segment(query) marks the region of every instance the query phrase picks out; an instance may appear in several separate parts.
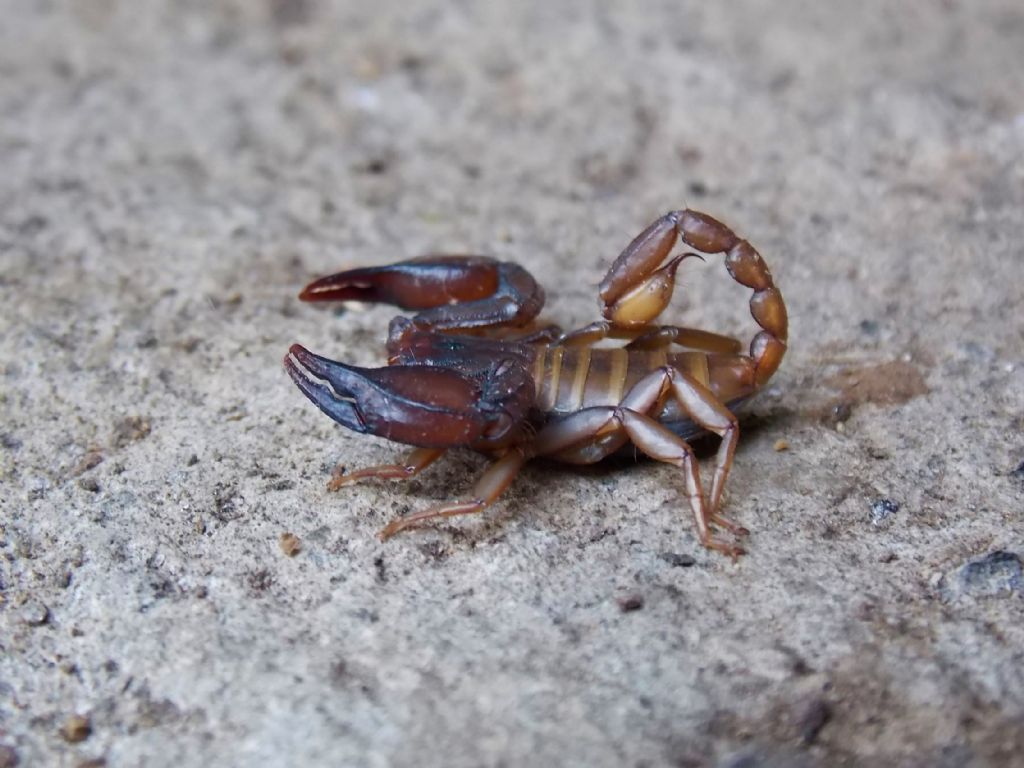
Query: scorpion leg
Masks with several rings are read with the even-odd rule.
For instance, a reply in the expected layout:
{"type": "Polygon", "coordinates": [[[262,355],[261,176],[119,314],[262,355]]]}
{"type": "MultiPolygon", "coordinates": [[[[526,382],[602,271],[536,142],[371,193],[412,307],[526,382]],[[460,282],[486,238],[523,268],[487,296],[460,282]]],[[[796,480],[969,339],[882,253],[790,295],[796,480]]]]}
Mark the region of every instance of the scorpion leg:
{"type": "MultiPolygon", "coordinates": [[[[698,463],[689,444],[652,418],[637,411],[621,406],[601,406],[584,409],[546,426],[538,434],[534,446],[538,455],[553,455],[559,458],[575,457],[586,463],[599,460],[609,446],[614,451],[628,439],[651,458],[677,466],[683,472],[688,503],[696,524],[699,539],[705,547],[720,551],[734,559],[745,552],[742,548],[714,537],[708,524],[709,519],[702,491],[698,463]]],[[[637,400],[648,399],[647,394],[637,400]]]]}
{"type": "Polygon", "coordinates": [[[626,345],[626,349],[656,349],[675,344],[691,349],[721,354],[738,354],[742,348],[741,342],[735,338],[699,329],[675,326],[652,326],[650,330],[638,336],[626,345]]]}
{"type": "MultiPolygon", "coordinates": [[[[723,525],[726,521],[713,514],[709,514],[704,503],[696,458],[690,445],[682,438],[672,432],[651,417],[626,410],[623,424],[632,442],[643,451],[656,460],[672,464],[681,468],[686,479],[686,491],[695,517],[701,542],[706,547],[720,551],[734,559],[746,551],[741,547],[723,542],[712,536],[708,522],[717,522],[723,525]]],[[[739,529],[736,533],[746,533],[745,529],[739,529]]]]}
{"type": "MultiPolygon", "coordinates": [[[[604,423],[588,438],[560,450],[555,446],[561,435],[577,433],[585,421],[578,419],[564,427],[565,419],[548,424],[541,432],[541,451],[561,461],[576,464],[590,464],[595,463],[613,454],[628,442],[628,435],[614,423],[604,423]]],[[[660,385],[651,386],[649,375],[636,384],[619,404],[623,408],[645,414],[658,413],[663,408],[665,395],[660,385]]],[[[590,414],[587,418],[600,419],[601,408],[584,409],[590,414]]]]}
{"type": "Polygon", "coordinates": [[[616,407],[612,406],[597,406],[583,409],[547,424],[538,432],[533,446],[537,455],[550,457],[571,463],[586,464],[596,463],[624,445],[628,440],[615,416],[616,407]]]}
{"type": "Polygon", "coordinates": [[[523,333],[514,333],[508,336],[504,336],[498,337],[503,340],[512,341],[521,344],[549,344],[554,342],[563,335],[561,327],[557,325],[551,324],[537,329],[523,333]]]}
{"type": "MultiPolygon", "coordinates": [[[[635,384],[627,399],[642,402],[654,402],[658,404],[656,411],[660,411],[667,395],[673,396],[684,413],[702,428],[722,438],[716,457],[716,465],[707,507],[707,522],[729,529],[732,533],[742,536],[748,535],[749,531],[718,513],[723,491],[731,468],[739,435],[738,419],[717,397],[714,393],[689,374],[677,368],[666,366],[649,374],[635,384]]],[[[645,413],[655,413],[646,409],[645,413]]]]}
{"type": "Polygon", "coordinates": [[[380,539],[385,540],[407,528],[421,524],[426,521],[434,518],[476,513],[483,511],[487,506],[497,500],[512,482],[527,459],[526,453],[519,448],[512,448],[488,468],[475,484],[471,499],[440,504],[395,520],[388,524],[380,533],[380,539]]]}
{"type": "Polygon", "coordinates": [[[308,301],[347,301],[382,302],[408,310],[418,310],[412,321],[420,328],[437,330],[480,329],[498,326],[526,326],[540,311],[544,302],[544,292],[528,272],[516,264],[479,256],[435,255],[384,266],[349,270],[319,279],[309,284],[300,294],[300,299],[308,301]]]}
{"type": "Polygon", "coordinates": [[[411,479],[433,463],[445,453],[445,449],[425,448],[418,448],[410,452],[403,462],[369,467],[345,474],[342,465],[339,465],[327,486],[328,490],[335,491],[345,486],[359,482],[366,479],[396,479],[400,480],[411,479]]]}
{"type": "Polygon", "coordinates": [[[584,327],[562,335],[557,340],[557,344],[563,346],[582,346],[591,345],[608,338],[629,340],[626,349],[657,349],[674,343],[691,349],[723,354],[737,354],[742,348],[741,342],[734,338],[699,329],[666,325],[648,325],[637,328],[624,328],[607,321],[596,321],[584,327]]]}

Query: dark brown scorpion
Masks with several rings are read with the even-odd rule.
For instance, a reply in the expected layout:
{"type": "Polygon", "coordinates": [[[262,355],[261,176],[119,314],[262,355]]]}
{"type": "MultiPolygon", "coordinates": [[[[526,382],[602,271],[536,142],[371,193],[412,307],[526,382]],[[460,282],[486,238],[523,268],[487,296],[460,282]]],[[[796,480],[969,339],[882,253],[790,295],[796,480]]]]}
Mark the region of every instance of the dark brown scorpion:
{"type": "Polygon", "coordinates": [[[478,256],[430,256],[385,266],[350,270],[314,281],[300,293],[301,300],[382,302],[418,312],[411,319],[400,316],[391,321],[387,343],[388,367],[368,369],[331,361],[294,344],[285,359],[286,369],[302,392],[330,417],[348,428],[417,447],[401,462],[335,475],[331,490],[368,478],[412,478],[452,447],[467,447],[495,457],[466,500],[446,503],[394,520],[381,531],[382,539],[428,519],[480,512],[502,494],[528,459],[541,456],[579,465],[597,462],[631,443],[650,457],[680,467],[701,543],[736,558],[744,549],[713,534],[716,527],[743,537],[747,530],[718,513],[739,436],[736,408],[763,387],[780,365],[786,348],[787,316],[783,299],[758,251],[723,224],[701,212],[683,210],[666,213],[633,240],[612,265],[598,289],[603,320],[564,335],[553,326],[534,331],[532,324],[544,304],[544,291],[521,266],[478,256]],[[671,299],[678,265],[693,252],[669,256],[677,239],[703,254],[724,254],[730,276],[753,291],[749,309],[760,328],[745,355],[738,340],[698,329],[652,324],[671,299]],[[706,432],[721,436],[709,495],[705,499],[696,459],[687,440],[706,432]],[[605,337],[629,342],[612,348],[593,346],[605,337]]]}

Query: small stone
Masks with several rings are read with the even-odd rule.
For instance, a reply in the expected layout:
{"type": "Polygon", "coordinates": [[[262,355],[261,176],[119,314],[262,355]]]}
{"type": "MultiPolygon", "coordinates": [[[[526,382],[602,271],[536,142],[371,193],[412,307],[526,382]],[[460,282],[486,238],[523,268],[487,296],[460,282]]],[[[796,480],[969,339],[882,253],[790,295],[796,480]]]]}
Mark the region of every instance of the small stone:
{"type": "Polygon", "coordinates": [[[72,470],[72,474],[77,476],[97,466],[103,462],[103,456],[101,451],[97,447],[89,450],[72,470]]]}
{"type": "Polygon", "coordinates": [[[880,525],[892,515],[899,511],[900,505],[896,502],[887,498],[882,498],[873,502],[871,507],[872,523],[877,526],[880,525]]]}
{"type": "Polygon", "coordinates": [[[121,419],[115,423],[114,428],[113,443],[115,447],[123,447],[130,443],[143,439],[149,435],[151,431],[151,424],[148,418],[140,416],[134,416],[121,419]]]}
{"type": "Polygon", "coordinates": [[[390,163],[387,157],[375,157],[367,160],[358,170],[371,175],[381,175],[389,171],[390,163]]]}
{"type": "Polygon", "coordinates": [[[175,343],[176,347],[187,354],[193,353],[199,346],[201,342],[201,338],[192,336],[180,339],[175,343]]]}
{"type": "Polygon", "coordinates": [[[86,716],[76,714],[68,717],[61,728],[61,734],[64,739],[70,743],[78,743],[83,741],[88,738],[91,733],[91,724],[89,718],[86,716]]]}
{"type": "Polygon", "coordinates": [[[774,442],[773,449],[777,452],[781,452],[785,451],[789,449],[790,445],[787,440],[783,439],[779,439],[774,442]]]}
{"type": "Polygon", "coordinates": [[[844,423],[850,419],[853,411],[851,403],[844,401],[840,401],[833,406],[830,412],[831,419],[837,426],[844,423]]]}
{"type": "Polygon", "coordinates": [[[41,626],[46,624],[49,619],[49,610],[45,605],[37,600],[31,599],[21,607],[21,619],[26,625],[33,626],[41,626]]]}
{"type": "Polygon", "coordinates": [[[286,556],[291,557],[295,556],[301,550],[301,543],[299,537],[289,531],[280,535],[279,544],[282,551],[286,556]]]}
{"type": "Polygon", "coordinates": [[[98,482],[95,478],[79,478],[78,484],[80,488],[91,493],[98,493],[100,490],[100,486],[98,482]]]}
{"type": "Polygon", "coordinates": [[[880,328],[878,322],[871,320],[864,320],[859,323],[859,330],[866,335],[873,336],[878,335],[880,328]]]}
{"type": "Polygon", "coordinates": [[[19,763],[19,757],[16,751],[13,747],[6,745],[0,745],[0,768],[15,768],[19,763]]]}
{"type": "Polygon", "coordinates": [[[695,196],[700,197],[706,196],[709,192],[709,189],[706,183],[700,180],[693,180],[688,185],[689,192],[695,196]]]}
{"type": "Polygon", "coordinates": [[[1007,597],[1014,593],[1024,591],[1024,567],[1019,556],[1012,552],[999,550],[966,562],[950,576],[944,576],[939,583],[939,589],[948,601],[961,597],[984,598],[1007,597]]]}
{"type": "Polygon", "coordinates": [[[632,594],[618,600],[618,604],[621,611],[625,613],[640,610],[644,605],[644,599],[642,595],[638,594],[632,594]]]}
{"type": "Polygon", "coordinates": [[[673,567],[692,567],[696,562],[695,558],[687,554],[666,552],[659,554],[659,558],[673,567]]]}
{"type": "Polygon", "coordinates": [[[806,745],[813,744],[820,732],[831,718],[831,708],[825,700],[819,697],[814,697],[797,708],[794,721],[801,741],[806,745]]]}

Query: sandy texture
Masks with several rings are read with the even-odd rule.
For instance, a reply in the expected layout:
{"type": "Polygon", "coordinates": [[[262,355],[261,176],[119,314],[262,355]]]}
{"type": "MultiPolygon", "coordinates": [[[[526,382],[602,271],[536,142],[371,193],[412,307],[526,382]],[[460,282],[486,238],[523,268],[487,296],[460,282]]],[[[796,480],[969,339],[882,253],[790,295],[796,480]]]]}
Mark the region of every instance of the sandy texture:
{"type": "MultiPolygon", "coordinates": [[[[1024,8],[1018,1],[533,3],[2,1],[0,29],[0,766],[175,765],[1010,766],[1024,753],[1024,334],[1024,8]],[[295,391],[279,364],[291,341],[360,365],[379,361],[390,310],[342,311],[298,304],[295,292],[316,274],[438,250],[484,252],[521,261],[548,287],[548,317],[569,326],[595,319],[594,289],[609,261],[650,219],[681,204],[709,211],[752,239],[768,260],[791,308],[791,353],[747,421],[728,493],[728,513],[751,528],[750,554],[735,565],[698,547],[675,470],[643,461],[581,471],[531,466],[489,514],[379,543],[374,534],[390,518],[459,493],[484,466],[477,455],[454,453],[414,483],[325,492],[332,465],[360,466],[399,455],[398,446],[341,431],[295,391]]],[[[674,319],[749,337],[746,294],[716,261],[685,263],[674,319]]]]}

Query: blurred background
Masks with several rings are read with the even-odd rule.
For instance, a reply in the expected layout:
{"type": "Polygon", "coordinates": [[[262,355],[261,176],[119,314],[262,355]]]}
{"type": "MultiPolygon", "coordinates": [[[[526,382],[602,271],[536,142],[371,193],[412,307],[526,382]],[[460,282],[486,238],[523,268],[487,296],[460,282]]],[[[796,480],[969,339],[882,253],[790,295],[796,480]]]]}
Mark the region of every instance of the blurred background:
{"type": "MultiPolygon", "coordinates": [[[[0,765],[203,765],[1012,765],[1024,748],[1024,679],[1020,670],[1024,468],[1024,282],[1024,7],[1015,0],[873,2],[437,2],[0,0],[0,741],[0,765]],[[323,490],[333,466],[388,462],[401,448],[339,430],[296,392],[279,365],[290,342],[354,364],[381,365],[389,310],[300,306],[295,293],[315,275],[437,251],[485,253],[524,264],[548,290],[545,318],[571,328],[597,318],[596,287],[612,258],[655,216],[686,205],[722,219],[762,251],[790,307],[790,353],[745,426],[727,499],[728,513],[751,529],[750,554],[736,566],[699,548],[672,468],[644,462],[581,471],[543,464],[527,470],[493,511],[381,544],[374,535],[385,521],[469,488],[483,459],[456,453],[408,486],[370,485],[335,495],[323,490]]],[[[714,260],[685,262],[670,320],[749,338],[748,294],[714,260]]]]}

